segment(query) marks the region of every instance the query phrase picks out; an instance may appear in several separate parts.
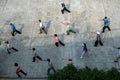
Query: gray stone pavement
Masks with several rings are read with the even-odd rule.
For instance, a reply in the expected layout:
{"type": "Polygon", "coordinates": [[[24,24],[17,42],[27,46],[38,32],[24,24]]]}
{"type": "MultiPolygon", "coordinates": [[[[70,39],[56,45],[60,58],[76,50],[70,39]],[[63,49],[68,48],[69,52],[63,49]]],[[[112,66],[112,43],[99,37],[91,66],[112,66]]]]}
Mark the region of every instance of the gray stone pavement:
{"type": "Polygon", "coordinates": [[[73,61],[72,62],[75,66],[79,68],[83,68],[86,66],[93,68],[97,67],[98,69],[102,69],[106,70],[115,67],[118,69],[120,68],[119,63],[114,63],[114,59],[116,58],[117,54],[117,50],[112,48],[114,47],[112,46],[120,46],[120,27],[119,29],[120,21],[119,16],[120,8],[120,1],[118,0],[65,0],[66,5],[67,3],[67,8],[71,10],[71,13],[66,13],[62,15],[60,11],[61,9],[60,0],[0,0],[0,38],[2,42],[2,45],[0,46],[0,80],[6,80],[2,78],[1,77],[16,77],[14,63],[17,62],[28,75],[26,78],[29,77],[35,78],[40,77],[47,77],[47,69],[48,67],[47,62],[43,61],[38,61],[34,63],[33,64],[32,59],[33,55],[31,50],[28,50],[34,47],[37,49],[39,56],[40,56],[44,59],[50,58],[52,61],[54,65],[55,69],[60,69],[67,65],[69,63],[66,59],[70,57],[73,61]],[[103,22],[102,22],[97,19],[104,19],[104,15],[110,17],[111,22],[110,26],[112,30],[111,32],[107,31],[103,34],[102,33],[102,38],[104,45],[103,47],[99,46],[95,48],[93,45],[96,38],[96,35],[92,34],[91,32],[101,31],[101,30],[103,26],[103,22]],[[77,30],[77,34],[65,35],[66,31],[66,27],[60,22],[64,22],[65,21],[69,21],[73,27],[76,32],[77,30]],[[4,41],[9,40],[19,51],[20,52],[16,52],[12,51],[13,53],[9,55],[7,53],[4,41]],[[10,33],[10,27],[9,29],[8,25],[10,22],[14,23],[17,29],[21,31],[22,31],[22,35],[17,34],[15,37],[12,37],[10,33]],[[39,34],[39,25],[35,24],[35,21],[39,19],[40,19],[44,22],[43,23],[47,28],[48,34],[39,34]],[[53,35],[56,33],[59,35],[61,40],[66,44],[65,47],[60,46],[58,49],[54,44],[55,40],[53,35]],[[88,54],[85,54],[84,58],[80,60],[80,56],[82,52],[81,43],[86,42],[89,50],[88,54]]]}

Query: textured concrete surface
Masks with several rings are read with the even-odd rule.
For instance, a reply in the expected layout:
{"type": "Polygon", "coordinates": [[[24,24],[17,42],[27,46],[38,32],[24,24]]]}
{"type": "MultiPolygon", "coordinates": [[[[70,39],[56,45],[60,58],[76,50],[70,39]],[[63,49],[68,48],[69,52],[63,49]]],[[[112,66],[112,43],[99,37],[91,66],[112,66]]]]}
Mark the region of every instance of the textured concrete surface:
{"type": "Polygon", "coordinates": [[[118,0],[65,0],[63,1],[67,4],[67,8],[71,10],[71,14],[66,12],[62,15],[60,10],[61,10],[60,0],[0,0],[0,38],[2,42],[2,45],[0,46],[0,80],[6,80],[2,78],[1,77],[16,77],[14,63],[17,62],[21,66],[24,71],[28,73],[28,77],[36,78],[39,77],[47,77],[47,69],[48,67],[47,62],[43,61],[38,61],[34,63],[33,64],[32,59],[33,55],[31,50],[28,49],[35,47],[37,50],[39,55],[44,59],[50,58],[52,61],[54,65],[55,69],[60,69],[67,65],[69,63],[66,59],[70,57],[73,61],[72,62],[76,67],[81,68],[87,66],[91,68],[95,68],[107,70],[113,67],[120,68],[119,62],[114,64],[114,60],[117,56],[117,50],[112,48],[114,47],[112,46],[120,46],[120,27],[119,29],[120,21],[119,16],[120,10],[120,1],[118,0]],[[106,15],[107,16],[109,17],[111,22],[110,26],[112,31],[111,32],[107,31],[103,34],[102,33],[102,38],[104,45],[103,47],[99,46],[95,48],[96,47],[93,47],[95,39],[96,39],[96,35],[95,35],[90,32],[102,31],[101,30],[103,26],[103,22],[99,21],[99,19],[103,19],[106,15]],[[19,52],[15,52],[13,50],[11,55],[7,54],[6,47],[4,43],[5,40],[9,40],[18,50],[19,48],[19,52]],[[11,22],[14,23],[17,29],[21,30],[22,31],[22,35],[17,34],[15,37],[12,37],[10,33],[10,29],[7,25],[11,22]],[[60,22],[64,22],[66,21],[70,22],[77,34],[65,35],[66,31],[66,27],[60,22]],[[35,21],[39,19],[41,19],[46,27],[48,32],[48,34],[39,34],[39,25],[35,24],[35,21]],[[66,45],[65,47],[60,46],[58,49],[54,44],[55,41],[53,36],[56,32],[59,35],[61,39],[66,45]],[[80,56],[82,52],[81,43],[86,42],[89,50],[88,54],[85,54],[84,58],[80,60],[80,56]]]}

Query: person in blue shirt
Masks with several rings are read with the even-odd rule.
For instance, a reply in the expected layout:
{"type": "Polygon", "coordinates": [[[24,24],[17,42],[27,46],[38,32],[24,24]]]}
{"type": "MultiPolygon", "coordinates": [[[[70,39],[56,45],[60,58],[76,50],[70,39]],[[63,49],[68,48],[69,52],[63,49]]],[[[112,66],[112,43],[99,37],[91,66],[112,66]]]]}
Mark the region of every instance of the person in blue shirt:
{"type": "Polygon", "coordinates": [[[109,26],[110,22],[108,18],[106,16],[103,20],[104,22],[104,26],[102,30],[102,33],[104,33],[106,28],[108,28],[109,31],[111,31],[111,30],[109,26]]]}
{"type": "Polygon", "coordinates": [[[21,32],[17,30],[15,26],[13,25],[15,24],[10,23],[11,31],[12,29],[11,34],[13,36],[15,36],[15,32],[19,34],[21,34],[21,32]]]}

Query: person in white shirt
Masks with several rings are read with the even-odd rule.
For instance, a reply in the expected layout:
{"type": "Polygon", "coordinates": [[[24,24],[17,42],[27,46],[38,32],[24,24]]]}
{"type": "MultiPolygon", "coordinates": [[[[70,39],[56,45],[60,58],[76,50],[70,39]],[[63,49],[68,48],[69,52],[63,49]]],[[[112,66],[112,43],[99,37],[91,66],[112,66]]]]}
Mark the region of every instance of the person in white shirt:
{"type": "Polygon", "coordinates": [[[47,34],[47,30],[46,32],[45,27],[43,24],[41,20],[38,20],[39,25],[40,29],[39,28],[40,34],[44,32],[46,34],[47,34]]]}
{"type": "Polygon", "coordinates": [[[48,67],[47,74],[48,75],[49,75],[51,70],[55,71],[53,72],[56,73],[56,71],[50,59],[47,59],[49,68],[48,67]]]}
{"type": "Polygon", "coordinates": [[[113,46],[113,48],[118,49],[118,55],[114,62],[118,62],[118,61],[120,58],[120,47],[117,47],[113,46]]]}
{"type": "Polygon", "coordinates": [[[66,23],[62,23],[67,27],[67,31],[66,32],[68,36],[70,33],[70,32],[75,33],[77,33],[73,30],[72,29],[72,28],[69,22],[64,22],[66,23]]]}
{"type": "Polygon", "coordinates": [[[34,54],[32,63],[33,62],[35,62],[37,57],[41,62],[42,60],[42,58],[41,57],[37,55],[37,52],[35,48],[31,49],[33,50],[33,54],[34,54]]]}

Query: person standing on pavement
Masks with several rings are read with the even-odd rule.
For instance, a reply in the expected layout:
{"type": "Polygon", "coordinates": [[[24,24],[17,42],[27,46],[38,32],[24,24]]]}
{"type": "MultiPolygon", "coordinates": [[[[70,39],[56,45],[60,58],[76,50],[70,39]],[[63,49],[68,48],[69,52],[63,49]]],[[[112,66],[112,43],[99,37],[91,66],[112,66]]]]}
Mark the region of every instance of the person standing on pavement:
{"type": "Polygon", "coordinates": [[[53,72],[56,73],[56,71],[50,59],[47,59],[49,68],[48,67],[47,74],[48,75],[49,75],[51,70],[55,71],[53,72]]]}
{"type": "Polygon", "coordinates": [[[83,50],[83,51],[80,58],[83,58],[83,55],[88,52],[87,46],[86,43],[84,43],[82,44],[83,50]]]}
{"type": "Polygon", "coordinates": [[[118,62],[118,61],[120,58],[120,47],[117,47],[113,46],[113,48],[118,49],[118,55],[114,62],[118,62]]]}
{"type": "Polygon", "coordinates": [[[104,21],[104,26],[102,30],[102,33],[104,33],[106,28],[110,31],[111,31],[110,26],[109,28],[110,22],[110,20],[106,17],[101,21],[104,21]]]}
{"type": "Polygon", "coordinates": [[[65,10],[66,11],[70,13],[71,11],[67,9],[64,2],[61,2],[62,9],[61,10],[61,11],[63,15],[65,10]]]}
{"type": "Polygon", "coordinates": [[[18,64],[19,63],[14,63],[14,65],[16,69],[16,73],[18,77],[21,77],[20,73],[19,75],[20,72],[26,76],[27,76],[27,73],[26,73],[22,70],[18,64]]]}
{"type": "Polygon", "coordinates": [[[42,58],[41,57],[37,55],[37,52],[35,48],[32,49],[34,54],[33,59],[32,63],[33,62],[35,62],[37,58],[41,61],[42,61],[42,58]]]}
{"type": "Polygon", "coordinates": [[[21,34],[21,32],[17,30],[13,23],[10,23],[10,25],[12,32],[11,30],[11,34],[14,38],[15,35],[15,32],[19,34],[21,34]]]}
{"type": "Polygon", "coordinates": [[[68,35],[71,33],[69,32],[76,33],[73,29],[72,31],[72,28],[70,24],[71,23],[66,22],[62,24],[64,24],[67,28],[67,32],[66,30],[67,35],[68,35]]]}
{"type": "Polygon", "coordinates": [[[94,47],[97,47],[99,43],[102,47],[103,45],[103,44],[101,40],[100,32],[95,32],[97,33],[93,32],[96,34],[97,34],[95,44],[94,42],[94,47]]]}
{"type": "Polygon", "coordinates": [[[36,21],[39,23],[40,30],[39,28],[40,33],[39,31],[40,34],[44,32],[46,35],[47,33],[46,29],[45,31],[45,26],[43,24],[41,20],[36,21]]]}
{"type": "Polygon", "coordinates": [[[55,44],[58,48],[59,47],[59,43],[63,46],[65,46],[65,44],[61,42],[57,34],[54,34],[55,40],[55,44]]]}
{"type": "Polygon", "coordinates": [[[14,48],[9,42],[9,41],[4,42],[6,43],[8,55],[9,54],[11,53],[10,50],[12,49],[17,52],[18,52],[18,49],[14,48]]]}

